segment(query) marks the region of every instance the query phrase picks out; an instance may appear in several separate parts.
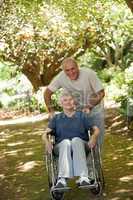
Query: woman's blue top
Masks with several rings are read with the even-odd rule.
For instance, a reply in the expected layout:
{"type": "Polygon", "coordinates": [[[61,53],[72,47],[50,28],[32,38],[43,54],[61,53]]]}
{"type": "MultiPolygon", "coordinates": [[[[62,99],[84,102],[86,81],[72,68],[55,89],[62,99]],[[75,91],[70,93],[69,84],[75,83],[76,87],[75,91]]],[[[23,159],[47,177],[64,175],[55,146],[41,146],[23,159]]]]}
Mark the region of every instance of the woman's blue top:
{"type": "Polygon", "coordinates": [[[49,122],[48,127],[53,130],[53,134],[55,135],[55,142],[58,143],[65,139],[71,139],[75,137],[78,137],[86,141],[88,141],[88,130],[94,126],[93,122],[92,121],[90,116],[86,114],[86,113],[78,111],[80,112],[75,112],[75,114],[71,117],[69,117],[63,112],[60,113],[55,115],[49,122]]]}

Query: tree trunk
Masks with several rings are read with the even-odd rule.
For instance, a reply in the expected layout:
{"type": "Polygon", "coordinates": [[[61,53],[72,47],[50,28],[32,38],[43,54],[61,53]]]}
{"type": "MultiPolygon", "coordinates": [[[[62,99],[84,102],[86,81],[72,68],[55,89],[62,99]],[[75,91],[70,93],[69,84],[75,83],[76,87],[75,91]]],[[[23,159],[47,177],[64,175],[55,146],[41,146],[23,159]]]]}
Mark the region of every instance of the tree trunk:
{"type": "Polygon", "coordinates": [[[33,86],[34,90],[37,91],[40,86],[43,86],[41,79],[40,72],[40,68],[32,63],[33,64],[26,63],[22,70],[22,74],[23,72],[24,74],[29,80],[33,86]]]}
{"type": "Polygon", "coordinates": [[[128,6],[131,10],[133,13],[133,0],[125,0],[128,6]]]}

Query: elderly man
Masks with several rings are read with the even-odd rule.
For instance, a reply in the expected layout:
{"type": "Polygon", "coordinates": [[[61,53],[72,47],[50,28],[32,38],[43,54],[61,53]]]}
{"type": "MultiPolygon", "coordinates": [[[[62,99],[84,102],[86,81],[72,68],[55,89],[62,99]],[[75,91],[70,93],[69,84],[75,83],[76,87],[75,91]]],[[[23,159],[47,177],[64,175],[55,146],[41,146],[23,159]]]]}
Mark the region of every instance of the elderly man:
{"type": "Polygon", "coordinates": [[[63,69],[52,81],[48,86],[45,91],[44,96],[45,101],[49,114],[51,117],[54,113],[54,107],[52,106],[52,102],[51,98],[53,93],[59,89],[62,88],[72,94],[76,99],[76,106],[77,110],[81,110],[87,113],[89,113],[89,115],[91,119],[94,123],[100,130],[100,134],[98,139],[100,146],[101,146],[103,142],[104,132],[104,111],[103,102],[102,100],[105,94],[104,89],[99,79],[94,71],[88,68],[79,68],[79,67],[76,61],[72,58],[66,58],[62,63],[62,69],[63,69]]]}

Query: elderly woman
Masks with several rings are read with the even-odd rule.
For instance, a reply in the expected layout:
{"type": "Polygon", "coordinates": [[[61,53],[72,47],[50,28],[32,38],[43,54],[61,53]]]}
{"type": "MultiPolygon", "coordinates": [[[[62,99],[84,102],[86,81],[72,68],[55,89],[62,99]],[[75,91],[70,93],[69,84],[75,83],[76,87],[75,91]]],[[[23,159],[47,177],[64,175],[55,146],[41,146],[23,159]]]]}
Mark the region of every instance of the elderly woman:
{"type": "Polygon", "coordinates": [[[62,188],[67,186],[67,179],[74,177],[78,177],[80,178],[76,181],[80,187],[84,186],[91,185],[91,179],[88,178],[88,170],[86,158],[86,151],[85,153],[86,146],[93,148],[97,142],[97,138],[99,134],[99,129],[89,120],[88,115],[83,112],[79,111],[75,111],[75,101],[72,95],[68,94],[63,94],[60,99],[60,102],[63,109],[63,112],[56,114],[51,120],[48,125],[48,127],[45,132],[43,136],[43,138],[45,142],[47,151],[50,153],[52,150],[52,145],[48,139],[47,134],[51,130],[55,136],[55,143],[56,141],[55,150],[59,152],[58,170],[59,168],[58,175],[58,179],[55,188],[62,188]],[[94,131],[90,139],[90,141],[88,137],[88,131],[90,128],[94,131]]]}

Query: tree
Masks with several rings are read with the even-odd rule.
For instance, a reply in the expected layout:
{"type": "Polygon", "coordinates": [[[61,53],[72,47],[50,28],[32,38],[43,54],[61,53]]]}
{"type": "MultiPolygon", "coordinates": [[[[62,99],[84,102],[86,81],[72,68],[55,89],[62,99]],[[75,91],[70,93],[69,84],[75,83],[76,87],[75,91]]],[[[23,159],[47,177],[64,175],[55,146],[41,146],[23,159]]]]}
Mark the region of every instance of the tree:
{"type": "Polygon", "coordinates": [[[93,29],[88,36],[89,27],[88,26],[80,28],[80,32],[77,32],[78,27],[71,24],[67,21],[66,17],[63,12],[56,7],[45,3],[43,5],[32,8],[29,14],[27,12],[24,6],[19,4],[15,7],[12,3],[5,7],[1,20],[2,33],[1,42],[1,47],[3,47],[3,53],[1,50],[1,55],[4,60],[8,60],[18,65],[26,76],[27,76],[33,85],[35,89],[42,85],[46,85],[58,71],[63,58],[67,56],[72,56],[75,52],[78,55],[82,54],[91,44],[88,42],[93,35],[93,29]],[[37,12],[34,16],[30,13],[36,10],[37,12]]]}
{"type": "Polygon", "coordinates": [[[90,15],[91,13],[93,24],[94,24],[97,35],[97,40],[94,45],[94,48],[91,49],[94,53],[96,55],[100,58],[106,61],[108,67],[119,67],[124,69],[127,66],[125,62],[125,57],[132,52],[132,41],[133,43],[132,36],[132,24],[131,20],[132,16],[130,12],[127,10],[125,10],[125,6],[115,4],[114,3],[112,7],[110,1],[110,10],[106,9],[106,7],[102,6],[98,9],[93,12],[91,8],[90,15]]]}
{"type": "MultiPolygon", "coordinates": [[[[110,66],[113,64],[113,57],[115,57],[114,52],[119,53],[117,61],[118,61],[121,53],[121,46],[118,46],[119,42],[114,41],[113,31],[119,28],[119,24],[113,24],[113,19],[110,20],[110,8],[113,1],[89,1],[87,0],[79,1],[74,0],[68,1],[61,0],[51,1],[53,3],[47,3],[40,0],[34,2],[25,0],[24,2],[9,0],[11,1],[3,0],[0,23],[1,28],[0,33],[0,56],[3,60],[7,60],[18,66],[18,70],[21,70],[29,79],[36,91],[41,85],[47,85],[52,78],[59,72],[61,63],[64,58],[68,56],[72,56],[77,57],[82,55],[89,47],[97,54],[105,59],[110,66]],[[115,45],[116,51],[113,50],[115,45]]],[[[117,7],[125,9],[124,4],[116,4],[117,7]]],[[[122,37],[122,32],[119,36],[117,37],[122,37]]]]}

